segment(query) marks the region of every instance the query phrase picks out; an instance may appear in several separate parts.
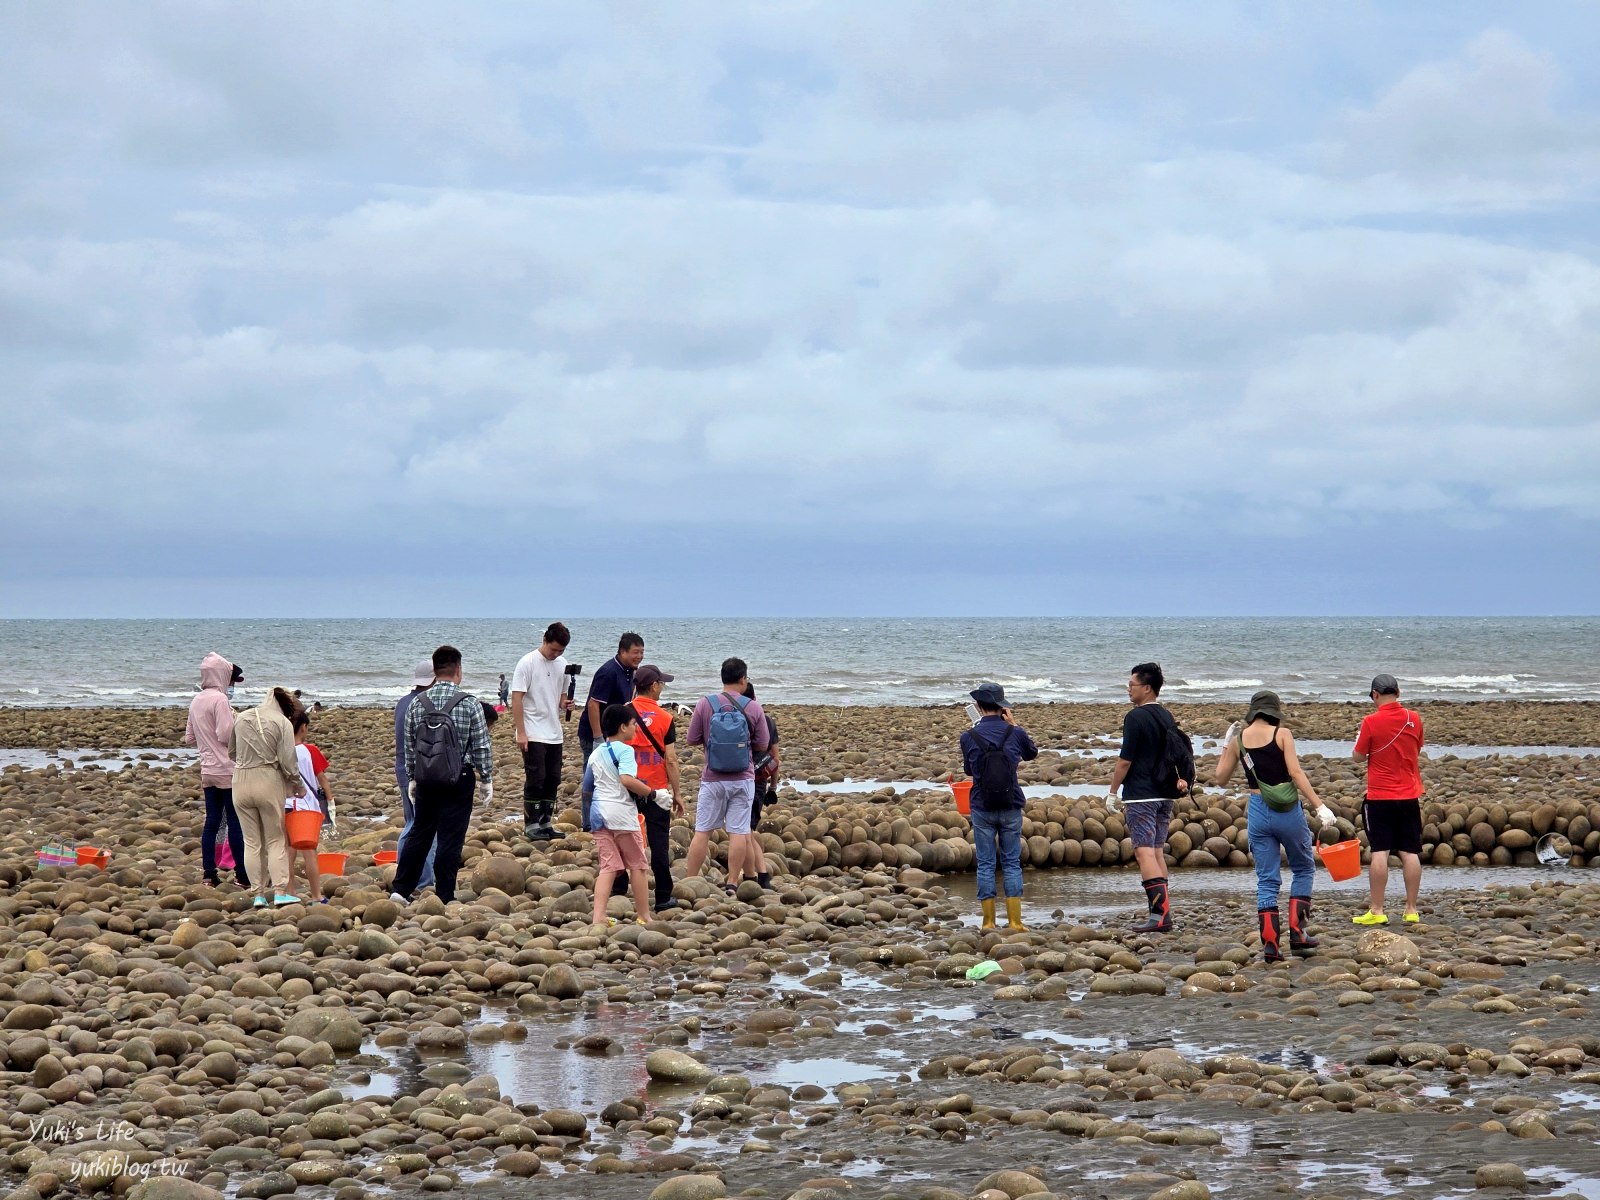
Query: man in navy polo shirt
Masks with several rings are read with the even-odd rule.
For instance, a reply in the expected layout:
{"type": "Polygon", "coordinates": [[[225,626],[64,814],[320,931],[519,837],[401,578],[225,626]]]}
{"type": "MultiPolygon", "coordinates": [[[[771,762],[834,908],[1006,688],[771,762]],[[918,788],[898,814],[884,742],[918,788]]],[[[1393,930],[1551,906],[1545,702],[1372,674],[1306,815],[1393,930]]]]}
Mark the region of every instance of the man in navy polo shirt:
{"type": "Polygon", "coordinates": [[[642,662],[645,650],[643,637],[634,632],[626,632],[620,636],[617,655],[601,666],[593,676],[579,731],[579,739],[585,763],[592,753],[595,745],[605,740],[601,730],[601,715],[607,706],[613,704],[626,704],[633,699],[635,692],[633,680],[634,671],[642,662]]]}

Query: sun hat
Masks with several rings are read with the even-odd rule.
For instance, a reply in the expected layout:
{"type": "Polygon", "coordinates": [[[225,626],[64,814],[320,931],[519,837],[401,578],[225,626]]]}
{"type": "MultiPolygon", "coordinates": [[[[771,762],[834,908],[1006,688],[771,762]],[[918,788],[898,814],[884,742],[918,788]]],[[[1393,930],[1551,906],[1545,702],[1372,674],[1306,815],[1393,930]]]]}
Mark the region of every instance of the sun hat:
{"type": "Polygon", "coordinates": [[[998,683],[990,682],[983,682],[968,695],[980,705],[987,708],[1004,709],[1009,707],[1003,688],[998,683]]]}
{"type": "Polygon", "coordinates": [[[417,663],[413,668],[412,681],[415,687],[427,687],[434,681],[435,677],[434,667],[430,658],[417,663]]]}
{"type": "Polygon", "coordinates": [[[1259,716],[1266,716],[1281,725],[1282,719],[1282,708],[1279,696],[1271,690],[1264,689],[1256,692],[1251,698],[1245,719],[1246,725],[1252,722],[1259,716]]]}

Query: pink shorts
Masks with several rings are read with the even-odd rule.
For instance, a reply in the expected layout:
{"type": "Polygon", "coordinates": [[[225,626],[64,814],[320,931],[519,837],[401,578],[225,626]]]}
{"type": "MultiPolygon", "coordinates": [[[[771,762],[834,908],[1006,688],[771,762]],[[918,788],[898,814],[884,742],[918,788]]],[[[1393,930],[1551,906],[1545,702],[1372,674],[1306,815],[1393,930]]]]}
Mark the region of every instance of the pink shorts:
{"type": "Polygon", "coordinates": [[[599,870],[616,872],[646,869],[647,861],[642,839],[637,831],[602,829],[595,831],[593,836],[599,848],[599,870]]]}

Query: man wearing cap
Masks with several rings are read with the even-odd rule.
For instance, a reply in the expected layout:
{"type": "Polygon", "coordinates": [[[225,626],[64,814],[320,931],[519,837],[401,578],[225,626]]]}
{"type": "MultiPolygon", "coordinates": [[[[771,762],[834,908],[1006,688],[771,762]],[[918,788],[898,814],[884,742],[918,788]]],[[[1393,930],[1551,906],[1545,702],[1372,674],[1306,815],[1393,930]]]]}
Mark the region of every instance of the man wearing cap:
{"type": "Polygon", "coordinates": [[[1358,925],[1387,925],[1388,919],[1384,912],[1389,852],[1397,853],[1401,860],[1405,893],[1404,921],[1412,923],[1420,922],[1417,905],[1421,876],[1422,825],[1419,799],[1423,793],[1419,762],[1424,736],[1421,715],[1400,705],[1399,684],[1393,675],[1384,672],[1373,679],[1368,695],[1377,709],[1363,719],[1352,758],[1367,765],[1368,779],[1363,815],[1370,849],[1368,911],[1351,919],[1358,925]]]}
{"type": "Polygon", "coordinates": [[[547,626],[540,646],[523,657],[514,668],[511,684],[511,706],[516,740],[522,755],[525,774],[523,797],[524,836],[534,841],[548,841],[554,837],[552,814],[560,782],[564,736],[560,716],[573,706],[564,693],[563,685],[567,664],[563,654],[572,637],[566,626],[558,621],[547,626]]]}
{"type": "Polygon", "coordinates": [[[1021,912],[1022,891],[1021,838],[1024,795],[1017,781],[1017,764],[1037,758],[1038,750],[1030,736],[1014,720],[1001,686],[987,681],[969,694],[981,713],[979,721],[959,738],[965,772],[974,783],[970,809],[976,856],[977,892],[982,912],[982,929],[996,928],[996,859],[1003,870],[1009,930],[1025,932],[1021,912]]]}
{"type": "MultiPolygon", "coordinates": [[[[433,683],[435,675],[431,659],[425,659],[416,664],[413,670],[413,689],[399,700],[395,712],[395,773],[400,796],[403,816],[403,827],[398,849],[402,851],[415,823],[415,810],[409,794],[409,777],[406,769],[404,739],[407,712],[414,700],[433,683]]],[[[436,841],[428,850],[418,887],[432,887],[435,882],[436,841]]]]}
{"type": "Polygon", "coordinates": [[[676,746],[676,735],[672,717],[659,703],[664,686],[676,678],[652,664],[643,664],[633,674],[635,696],[631,704],[638,717],[631,745],[634,751],[637,778],[648,785],[656,796],[671,793],[670,808],[653,800],[646,800],[643,813],[654,883],[654,911],[659,912],[676,908],[678,903],[672,896],[670,825],[672,815],[683,816],[686,810],[680,798],[680,777],[676,746]]]}

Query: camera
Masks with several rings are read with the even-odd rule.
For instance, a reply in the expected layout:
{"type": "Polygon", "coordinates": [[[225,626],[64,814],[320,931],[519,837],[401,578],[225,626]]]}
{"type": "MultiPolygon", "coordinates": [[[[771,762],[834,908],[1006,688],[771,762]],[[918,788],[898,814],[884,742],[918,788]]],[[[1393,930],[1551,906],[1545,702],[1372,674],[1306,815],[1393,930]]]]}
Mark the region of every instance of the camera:
{"type": "Polygon", "coordinates": [[[569,676],[577,676],[581,674],[583,667],[577,664],[568,664],[565,669],[565,674],[569,676]]]}

